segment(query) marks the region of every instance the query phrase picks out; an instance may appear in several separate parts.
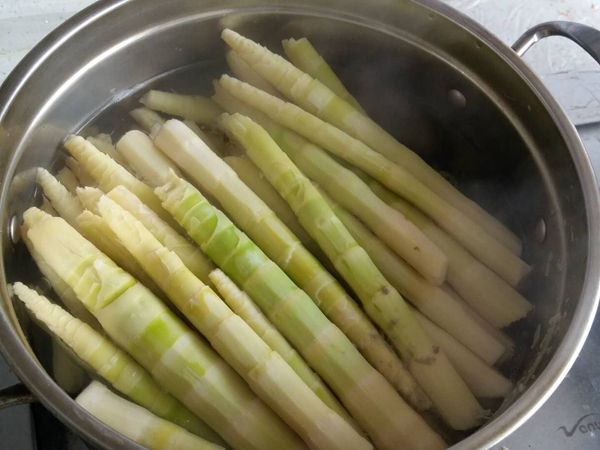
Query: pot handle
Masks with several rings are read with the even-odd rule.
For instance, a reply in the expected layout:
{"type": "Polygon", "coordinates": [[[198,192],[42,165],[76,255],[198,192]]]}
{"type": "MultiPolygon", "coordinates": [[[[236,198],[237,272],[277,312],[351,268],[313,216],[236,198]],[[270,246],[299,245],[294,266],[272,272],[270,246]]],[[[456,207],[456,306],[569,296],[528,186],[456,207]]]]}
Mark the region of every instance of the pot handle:
{"type": "Polygon", "coordinates": [[[31,393],[25,385],[21,384],[17,384],[0,390],[0,409],[19,405],[32,403],[36,401],[36,397],[31,393]]]}
{"type": "Polygon", "coordinates": [[[570,39],[579,45],[600,64],[600,31],[588,26],[574,22],[564,21],[550,21],[534,26],[521,35],[513,45],[512,48],[519,56],[523,56],[530,47],[542,39],[552,36],[561,36],[570,39]]]}

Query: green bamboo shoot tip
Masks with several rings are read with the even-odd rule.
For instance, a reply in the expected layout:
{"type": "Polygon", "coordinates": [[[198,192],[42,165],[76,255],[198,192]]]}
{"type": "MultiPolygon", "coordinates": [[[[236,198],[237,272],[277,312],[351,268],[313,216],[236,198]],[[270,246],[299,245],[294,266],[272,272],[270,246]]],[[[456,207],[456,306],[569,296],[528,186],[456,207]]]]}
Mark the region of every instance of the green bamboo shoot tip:
{"type": "Polygon", "coordinates": [[[124,399],[115,394],[99,382],[93,381],[76,399],[77,403],[98,419],[116,431],[151,450],[169,450],[175,448],[186,450],[212,450],[223,449],[223,447],[213,444],[189,432],[177,425],[156,416],[147,410],[124,399]]]}
{"type": "Polygon", "coordinates": [[[50,216],[35,208],[29,208],[23,215],[25,224],[29,229],[27,235],[34,247],[62,279],[67,280],[72,279],[73,266],[84,272],[83,282],[71,287],[79,299],[90,310],[103,307],[109,304],[126,289],[136,283],[135,279],[118,267],[107,257],[66,222],[60,218],[50,216]],[[49,239],[43,236],[45,230],[58,234],[62,232],[65,238],[61,245],[57,245],[53,239],[49,239]],[[109,278],[111,283],[102,283],[97,280],[105,280],[109,278]],[[66,240],[66,235],[71,238],[66,240]]]}
{"type": "Polygon", "coordinates": [[[79,300],[67,283],[65,283],[35,249],[31,241],[28,236],[28,226],[24,223],[21,227],[21,236],[38,268],[42,274],[50,283],[54,291],[58,296],[62,302],[73,315],[96,330],[101,330],[101,326],[94,316],[91,314],[79,300]]]}

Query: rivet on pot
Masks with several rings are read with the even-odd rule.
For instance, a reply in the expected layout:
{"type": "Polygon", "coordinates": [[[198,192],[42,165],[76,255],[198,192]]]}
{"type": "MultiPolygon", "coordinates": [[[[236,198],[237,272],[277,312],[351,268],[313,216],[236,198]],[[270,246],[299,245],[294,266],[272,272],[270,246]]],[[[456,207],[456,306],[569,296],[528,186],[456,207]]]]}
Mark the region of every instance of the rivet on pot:
{"type": "Polygon", "coordinates": [[[8,229],[8,233],[11,240],[13,244],[17,244],[20,240],[20,229],[17,216],[15,215],[16,216],[12,216],[9,222],[8,229]]]}
{"type": "Polygon", "coordinates": [[[540,218],[537,223],[534,230],[534,238],[537,243],[542,244],[545,240],[547,232],[547,229],[545,221],[543,218],[540,218]]]}
{"type": "Polygon", "coordinates": [[[448,97],[451,103],[455,108],[460,109],[464,109],[466,106],[466,99],[464,95],[459,91],[455,89],[451,89],[448,93],[448,97]]]}

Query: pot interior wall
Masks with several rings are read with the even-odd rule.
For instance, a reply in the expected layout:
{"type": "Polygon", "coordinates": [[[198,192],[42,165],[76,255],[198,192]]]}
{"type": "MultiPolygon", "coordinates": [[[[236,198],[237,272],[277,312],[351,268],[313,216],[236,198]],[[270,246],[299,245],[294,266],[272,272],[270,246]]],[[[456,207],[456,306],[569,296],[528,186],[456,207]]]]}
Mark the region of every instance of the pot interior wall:
{"type": "MultiPolygon", "coordinates": [[[[2,217],[5,231],[13,218],[39,197],[34,191],[34,167],[60,164],[59,145],[66,135],[93,125],[117,138],[134,124],[127,116],[148,86],[185,93],[211,93],[211,80],[226,70],[219,30],[228,25],[281,53],[281,38],[308,36],[372,117],[386,129],[456,183],[458,187],[507,224],[525,240],[524,259],[535,267],[522,289],[537,308],[527,319],[508,329],[519,345],[515,357],[505,369],[519,384],[504,407],[516,398],[543,370],[566,333],[584,283],[588,234],[582,190],[567,147],[540,99],[514,70],[485,44],[446,19],[417,5],[408,6],[396,20],[397,29],[381,28],[377,22],[359,25],[353,17],[318,17],[303,10],[246,10],[240,14],[210,13],[188,15],[201,7],[195,2],[182,2],[187,6],[176,12],[159,5],[144,13],[129,11],[125,5],[121,14],[112,14],[87,26],[85,33],[79,33],[59,51],[42,63],[3,120],[2,147],[18,158],[2,217]],[[535,239],[535,230],[539,220],[544,219],[548,235],[542,243],[535,239]]],[[[4,233],[4,256],[8,280],[35,280],[39,278],[22,245],[9,242],[10,233],[4,233]]]]}

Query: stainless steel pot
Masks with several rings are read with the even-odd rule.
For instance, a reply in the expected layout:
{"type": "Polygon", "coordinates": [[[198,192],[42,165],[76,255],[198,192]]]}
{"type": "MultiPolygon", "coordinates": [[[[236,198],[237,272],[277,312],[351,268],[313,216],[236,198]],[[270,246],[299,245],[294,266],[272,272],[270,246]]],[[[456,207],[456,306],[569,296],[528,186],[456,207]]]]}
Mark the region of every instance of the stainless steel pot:
{"type": "MultiPolygon", "coordinates": [[[[137,100],[137,92],[149,85],[176,87],[182,92],[209,89],[209,80],[224,70],[219,30],[227,25],[277,49],[283,37],[307,35],[321,49],[374,119],[444,172],[452,174],[461,189],[517,231],[526,242],[524,258],[536,268],[523,289],[537,307],[530,317],[508,330],[518,341],[517,355],[506,369],[518,384],[488,424],[452,448],[475,449],[488,448],[522,424],[549,397],[573,363],[591,326],[598,299],[600,276],[600,214],[598,190],[588,158],[572,124],[538,78],[518,57],[538,38],[562,33],[580,43],[598,59],[599,32],[586,27],[563,23],[544,24],[524,36],[512,51],[475,22],[435,0],[406,1],[390,0],[365,1],[217,0],[115,0],[101,1],[71,19],[46,38],[19,65],[0,88],[0,217],[4,258],[0,262],[0,349],[22,381],[44,405],[91,444],[104,448],[141,449],[92,418],[59,389],[31,353],[20,327],[28,331],[26,318],[7,294],[7,283],[17,279],[33,280],[37,275],[18,240],[17,219],[35,197],[32,167],[52,165],[62,138],[92,122],[105,131],[116,123],[116,134],[132,124],[120,120],[137,100]]],[[[29,399],[21,388],[10,393],[29,399]]]]}

